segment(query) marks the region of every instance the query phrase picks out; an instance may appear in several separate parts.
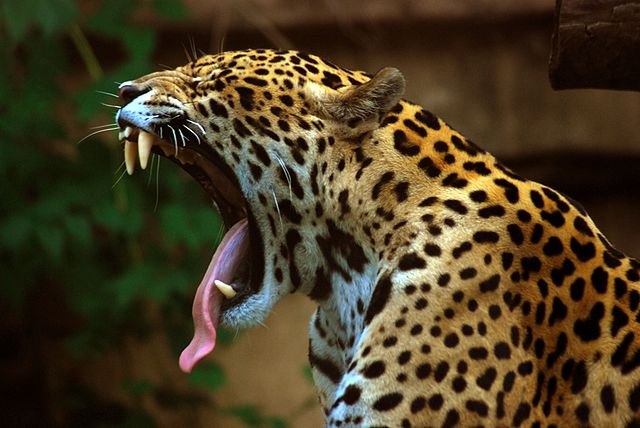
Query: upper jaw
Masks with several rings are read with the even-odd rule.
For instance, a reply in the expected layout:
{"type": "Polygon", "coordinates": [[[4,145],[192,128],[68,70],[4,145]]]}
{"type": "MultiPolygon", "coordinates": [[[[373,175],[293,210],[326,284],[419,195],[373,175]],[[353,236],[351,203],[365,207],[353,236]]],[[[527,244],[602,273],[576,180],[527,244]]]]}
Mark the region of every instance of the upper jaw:
{"type": "Polygon", "coordinates": [[[150,154],[156,154],[167,158],[177,164],[194,178],[204,189],[214,202],[227,230],[246,217],[248,221],[250,241],[249,260],[251,260],[248,273],[234,289],[237,293],[234,297],[223,302],[223,310],[241,305],[254,298],[263,287],[265,263],[262,235],[259,225],[243,192],[236,172],[224,161],[223,154],[217,152],[210,143],[215,137],[208,134],[211,130],[198,123],[199,118],[191,116],[181,108],[177,99],[169,107],[149,108],[144,102],[155,93],[151,89],[138,98],[125,101],[126,105],[119,110],[116,119],[120,129],[119,138],[124,144],[126,170],[132,174],[138,164],[144,169],[147,165],[150,154]]]}
{"type": "Polygon", "coordinates": [[[142,116],[129,113],[125,105],[118,113],[116,119],[120,128],[119,140],[124,143],[124,153],[126,169],[129,175],[133,174],[138,163],[143,170],[147,167],[149,158],[152,153],[166,157],[176,163],[191,175],[203,188],[215,203],[226,227],[230,227],[241,219],[247,217],[247,205],[234,173],[220,158],[207,143],[205,129],[196,122],[179,116],[163,121],[140,120],[142,116]]]}

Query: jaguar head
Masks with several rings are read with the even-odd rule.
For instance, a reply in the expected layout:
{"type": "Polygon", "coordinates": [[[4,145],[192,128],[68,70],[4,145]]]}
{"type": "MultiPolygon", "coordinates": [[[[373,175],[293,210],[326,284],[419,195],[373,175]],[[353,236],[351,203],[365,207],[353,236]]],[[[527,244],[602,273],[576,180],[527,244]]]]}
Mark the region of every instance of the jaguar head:
{"type": "Polygon", "coordinates": [[[123,104],[116,117],[123,143],[127,172],[133,173],[138,164],[145,169],[152,153],[171,159],[190,174],[212,198],[228,231],[219,245],[199,286],[193,304],[195,336],[180,358],[180,367],[187,372],[215,347],[216,329],[220,322],[231,327],[248,327],[263,321],[279,298],[306,286],[313,281],[320,254],[313,241],[314,231],[323,227],[323,218],[331,217],[333,208],[323,175],[340,151],[337,146],[378,126],[380,117],[398,102],[404,88],[404,81],[397,69],[383,69],[372,78],[336,67],[316,57],[291,51],[254,50],[206,56],[175,70],[156,72],[120,85],[119,94],[123,104]]]}

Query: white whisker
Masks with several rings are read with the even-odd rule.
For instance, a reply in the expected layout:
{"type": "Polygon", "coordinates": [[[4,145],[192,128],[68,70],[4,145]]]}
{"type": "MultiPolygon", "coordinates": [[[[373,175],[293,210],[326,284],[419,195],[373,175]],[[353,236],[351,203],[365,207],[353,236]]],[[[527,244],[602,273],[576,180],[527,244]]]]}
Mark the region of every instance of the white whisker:
{"type": "Polygon", "coordinates": [[[147,183],[147,187],[149,187],[151,183],[151,180],[153,176],[153,171],[155,159],[156,156],[152,154],[151,158],[151,162],[149,170],[149,175],[147,183]]]}
{"type": "Polygon", "coordinates": [[[125,161],[122,161],[122,162],[116,170],[113,175],[117,175],[120,171],[125,165],[125,161]]]}
{"type": "Polygon", "coordinates": [[[90,129],[95,130],[95,129],[110,128],[118,125],[112,123],[110,124],[101,125],[90,127],[90,129]]]}
{"type": "Polygon", "coordinates": [[[198,55],[195,40],[192,36],[190,40],[191,50],[191,54],[193,57],[195,62],[196,59],[197,61],[198,55]]]}
{"type": "Polygon", "coordinates": [[[110,96],[115,98],[119,98],[120,97],[116,94],[104,91],[98,90],[95,91],[95,92],[100,94],[110,96]]]}
{"type": "Polygon", "coordinates": [[[285,175],[289,188],[289,194],[291,202],[293,200],[292,193],[292,182],[290,174],[286,165],[283,160],[282,160],[278,154],[273,154],[280,165],[285,175]]]}
{"type": "Polygon", "coordinates": [[[272,193],[276,209],[277,210],[281,229],[283,228],[282,221],[281,212],[280,210],[278,201],[274,190],[272,188],[272,193]]]}
{"type": "Polygon", "coordinates": [[[121,107],[122,106],[118,106],[106,103],[99,103],[103,106],[116,109],[120,109],[121,107]]]}
{"type": "Polygon", "coordinates": [[[156,197],[154,209],[154,212],[156,212],[158,207],[159,201],[159,179],[160,159],[161,161],[160,156],[155,155],[153,156],[157,158],[156,167],[156,197]]]}
{"type": "Polygon", "coordinates": [[[186,147],[186,142],[185,137],[183,133],[181,128],[178,128],[178,132],[181,138],[182,143],[183,147],[186,147]]]}
{"type": "Polygon", "coordinates": [[[198,142],[199,146],[201,143],[201,141],[198,135],[189,127],[185,125],[184,128],[191,132],[196,138],[198,142]]]}
{"type": "Polygon", "coordinates": [[[201,131],[204,136],[206,136],[206,132],[204,127],[199,123],[189,119],[186,119],[187,121],[197,126],[201,131]]]}
{"type": "Polygon", "coordinates": [[[112,186],[112,189],[114,189],[119,183],[126,174],[126,168],[120,175],[118,179],[116,181],[112,186]]]}
{"type": "Polygon", "coordinates": [[[223,52],[224,52],[224,45],[226,37],[226,33],[224,34],[223,34],[219,41],[218,51],[218,55],[219,54],[223,52]]]}
{"type": "Polygon", "coordinates": [[[216,236],[216,242],[220,242],[224,234],[224,225],[221,221],[220,224],[217,235],[216,236]]]}
{"type": "Polygon", "coordinates": [[[76,143],[76,144],[80,144],[81,143],[87,139],[95,135],[100,133],[105,132],[115,131],[119,129],[120,128],[116,125],[112,125],[114,126],[110,128],[101,129],[93,132],[83,138],[76,143]]]}
{"type": "Polygon", "coordinates": [[[167,125],[171,130],[173,134],[173,141],[175,145],[175,157],[179,156],[178,155],[178,150],[177,135],[175,130],[171,125],[167,124],[167,125]]]}

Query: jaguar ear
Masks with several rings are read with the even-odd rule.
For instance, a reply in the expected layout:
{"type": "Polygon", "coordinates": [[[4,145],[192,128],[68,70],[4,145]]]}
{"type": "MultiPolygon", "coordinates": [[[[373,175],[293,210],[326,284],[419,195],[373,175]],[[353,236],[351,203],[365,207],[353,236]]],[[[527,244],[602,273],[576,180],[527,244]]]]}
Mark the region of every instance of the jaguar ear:
{"type": "Polygon", "coordinates": [[[399,69],[388,67],[380,70],[366,83],[352,86],[336,91],[317,85],[311,89],[313,93],[311,97],[315,104],[317,111],[320,115],[352,126],[356,123],[363,122],[378,118],[396,105],[400,100],[405,88],[405,80],[399,69]]]}

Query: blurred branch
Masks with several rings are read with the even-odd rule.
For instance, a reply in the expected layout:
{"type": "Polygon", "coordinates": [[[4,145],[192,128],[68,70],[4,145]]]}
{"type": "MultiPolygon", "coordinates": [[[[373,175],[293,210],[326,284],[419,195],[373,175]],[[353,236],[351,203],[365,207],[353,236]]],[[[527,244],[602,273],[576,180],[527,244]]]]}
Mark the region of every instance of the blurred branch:
{"type": "Polygon", "coordinates": [[[78,51],[92,80],[97,81],[104,75],[103,71],[92,48],[83,32],[78,24],[74,24],[69,31],[69,35],[74,45],[78,51]]]}

